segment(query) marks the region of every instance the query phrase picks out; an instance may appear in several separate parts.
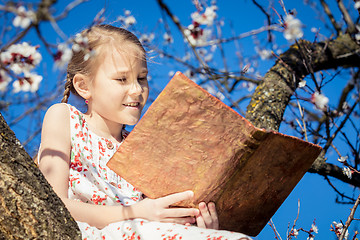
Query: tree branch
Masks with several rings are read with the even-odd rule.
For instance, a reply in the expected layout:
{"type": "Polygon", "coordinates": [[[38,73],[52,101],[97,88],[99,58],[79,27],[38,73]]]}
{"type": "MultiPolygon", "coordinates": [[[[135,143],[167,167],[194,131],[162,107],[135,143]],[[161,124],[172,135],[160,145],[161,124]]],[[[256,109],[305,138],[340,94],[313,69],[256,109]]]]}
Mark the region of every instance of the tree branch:
{"type": "MultiPolygon", "coordinates": [[[[294,44],[290,49],[281,55],[275,64],[266,74],[263,80],[257,87],[247,108],[246,118],[256,126],[277,131],[282,121],[285,110],[300,81],[309,73],[303,62],[299,48],[294,44]]],[[[360,50],[360,46],[351,38],[349,34],[344,34],[331,41],[327,42],[312,43],[307,41],[299,41],[299,43],[309,50],[312,67],[315,72],[326,69],[330,69],[340,67],[360,67],[360,57],[358,53],[360,50]]],[[[360,186],[360,179],[355,173],[352,179],[343,174],[342,169],[332,164],[326,163],[323,157],[319,157],[312,166],[309,172],[325,176],[330,176],[355,186],[360,186]]]]}

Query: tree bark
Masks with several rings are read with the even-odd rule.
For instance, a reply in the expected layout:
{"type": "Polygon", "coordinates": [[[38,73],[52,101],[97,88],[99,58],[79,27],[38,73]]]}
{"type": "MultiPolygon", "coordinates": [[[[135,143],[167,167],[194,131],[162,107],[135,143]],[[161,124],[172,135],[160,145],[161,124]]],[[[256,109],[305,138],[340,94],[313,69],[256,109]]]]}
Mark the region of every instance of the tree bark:
{"type": "MultiPolygon", "coordinates": [[[[280,55],[274,66],[267,72],[263,80],[257,87],[247,108],[246,118],[256,126],[262,128],[278,131],[286,108],[299,83],[303,78],[311,73],[310,68],[314,72],[327,69],[334,69],[338,67],[360,67],[360,47],[352,37],[348,34],[344,34],[333,40],[325,42],[317,42],[313,43],[308,41],[302,40],[291,46],[289,50],[280,55]]],[[[330,176],[351,184],[355,186],[360,186],[360,178],[356,177],[350,179],[342,173],[342,169],[332,164],[327,164],[321,154],[309,170],[309,172],[319,174],[325,176],[330,176]]]]}
{"type": "Polygon", "coordinates": [[[30,157],[26,152],[9,127],[0,113],[0,115],[0,195],[0,239],[81,239],[81,234],[74,220],[59,197],[57,196],[30,157]]]}

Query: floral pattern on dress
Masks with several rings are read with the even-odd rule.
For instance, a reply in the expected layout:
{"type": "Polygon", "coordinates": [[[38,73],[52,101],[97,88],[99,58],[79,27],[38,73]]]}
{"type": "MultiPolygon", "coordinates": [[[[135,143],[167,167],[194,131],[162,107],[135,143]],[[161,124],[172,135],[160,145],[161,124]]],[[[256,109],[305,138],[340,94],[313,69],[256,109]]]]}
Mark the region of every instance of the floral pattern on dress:
{"type": "MultiPolygon", "coordinates": [[[[83,114],[73,106],[67,104],[70,111],[70,122],[71,152],[70,156],[68,198],[88,203],[100,205],[120,205],[127,206],[142,200],[142,193],[124,179],[119,176],[109,168],[105,166],[121,144],[111,142],[110,140],[99,136],[92,132],[89,128],[83,114]]],[[[242,234],[228,231],[199,228],[195,226],[187,226],[171,223],[164,223],[149,221],[142,219],[135,219],[117,222],[110,224],[102,229],[98,229],[83,222],[77,222],[82,234],[82,240],[108,239],[157,240],[167,240],[171,239],[182,240],[188,239],[211,240],[219,239],[223,240],[242,239],[251,239],[242,234]]],[[[124,140],[129,133],[123,129],[122,135],[124,140]]]]}

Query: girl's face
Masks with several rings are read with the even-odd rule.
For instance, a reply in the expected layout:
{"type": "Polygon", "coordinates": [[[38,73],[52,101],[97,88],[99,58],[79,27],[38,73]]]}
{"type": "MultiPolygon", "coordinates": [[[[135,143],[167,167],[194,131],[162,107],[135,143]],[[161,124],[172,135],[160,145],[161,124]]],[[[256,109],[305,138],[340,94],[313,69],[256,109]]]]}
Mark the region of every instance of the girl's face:
{"type": "Polygon", "coordinates": [[[122,124],[133,125],[139,121],[142,110],[147,100],[149,92],[147,77],[147,65],[142,52],[127,47],[126,54],[116,50],[114,51],[105,48],[103,51],[107,51],[99,61],[98,68],[90,85],[90,96],[88,113],[97,115],[107,122],[122,124]]]}

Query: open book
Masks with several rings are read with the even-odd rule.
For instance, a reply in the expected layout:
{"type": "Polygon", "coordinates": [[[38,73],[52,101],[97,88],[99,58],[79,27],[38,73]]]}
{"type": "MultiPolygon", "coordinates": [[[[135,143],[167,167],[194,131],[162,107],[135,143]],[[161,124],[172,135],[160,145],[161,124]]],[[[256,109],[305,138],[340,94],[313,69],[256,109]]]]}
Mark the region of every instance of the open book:
{"type": "Polygon", "coordinates": [[[178,72],[160,94],[107,164],[110,168],[150,198],[156,198],[186,190],[194,190],[195,196],[192,202],[181,202],[178,206],[195,206],[202,201],[208,202],[212,201],[216,203],[221,228],[244,233],[253,236],[258,234],[290,193],[317,157],[321,150],[319,146],[277,132],[256,128],[244,118],[182,74],[178,72]]]}

